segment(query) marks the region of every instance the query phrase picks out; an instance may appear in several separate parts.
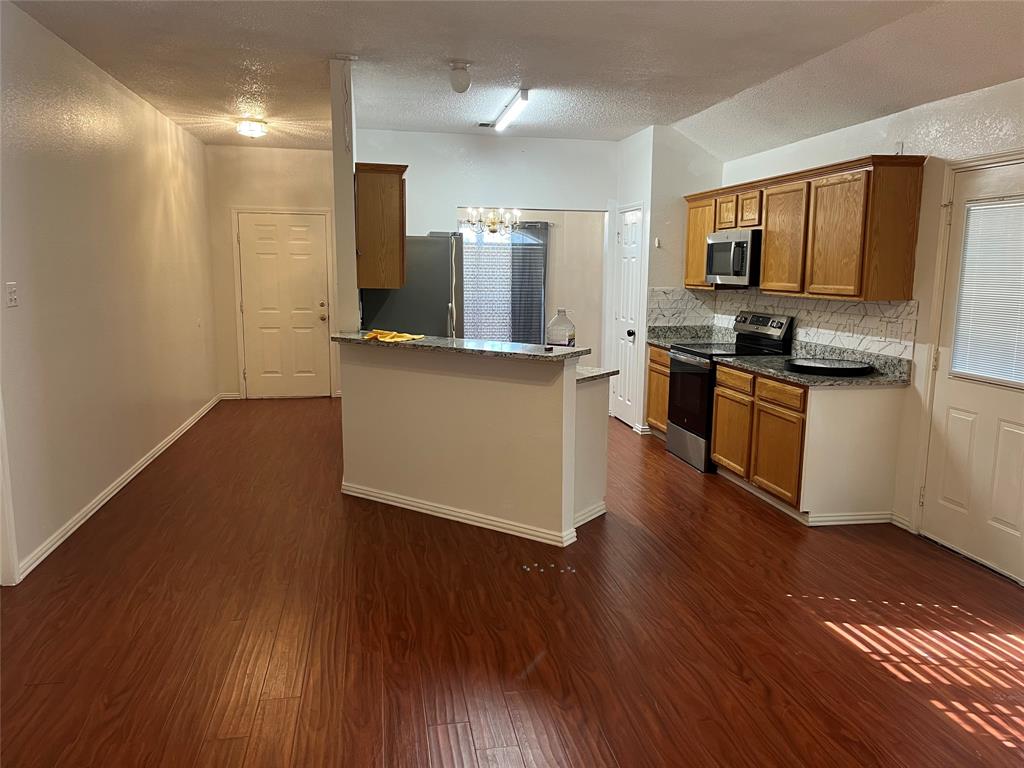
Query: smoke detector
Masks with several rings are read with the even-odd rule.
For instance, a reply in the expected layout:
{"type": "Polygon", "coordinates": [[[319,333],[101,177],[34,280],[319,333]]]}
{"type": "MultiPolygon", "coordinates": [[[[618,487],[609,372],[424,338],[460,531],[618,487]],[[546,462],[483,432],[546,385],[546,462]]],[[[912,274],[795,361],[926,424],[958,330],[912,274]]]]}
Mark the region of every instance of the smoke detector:
{"type": "Polygon", "coordinates": [[[471,86],[471,76],[469,72],[469,62],[458,60],[449,61],[450,73],[450,81],[453,91],[460,94],[468,91],[471,86]]]}

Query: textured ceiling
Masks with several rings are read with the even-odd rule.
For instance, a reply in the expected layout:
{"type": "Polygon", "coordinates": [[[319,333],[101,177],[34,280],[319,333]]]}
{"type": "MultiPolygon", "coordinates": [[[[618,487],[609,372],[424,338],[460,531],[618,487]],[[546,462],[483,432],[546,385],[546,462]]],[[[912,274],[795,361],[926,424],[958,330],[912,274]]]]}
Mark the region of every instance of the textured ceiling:
{"type": "Polygon", "coordinates": [[[531,88],[530,106],[508,132],[513,135],[617,140],[651,124],[667,124],[696,113],[931,4],[902,2],[332,2],[18,2],[20,7],[148,101],[208,143],[247,143],[233,131],[235,119],[245,112],[267,117],[272,129],[261,146],[329,148],[328,58],[339,52],[360,56],[354,67],[356,118],[360,127],[447,132],[481,132],[478,122],[493,120],[519,86],[531,88]],[[472,61],[473,88],[462,96],[449,90],[446,61],[456,58],[472,61]]]}
{"type": "Polygon", "coordinates": [[[1024,77],[1024,2],[964,2],[939,5],[899,20],[804,63],[675,124],[675,128],[723,160],[734,159],[962,93],[1024,77]]]}

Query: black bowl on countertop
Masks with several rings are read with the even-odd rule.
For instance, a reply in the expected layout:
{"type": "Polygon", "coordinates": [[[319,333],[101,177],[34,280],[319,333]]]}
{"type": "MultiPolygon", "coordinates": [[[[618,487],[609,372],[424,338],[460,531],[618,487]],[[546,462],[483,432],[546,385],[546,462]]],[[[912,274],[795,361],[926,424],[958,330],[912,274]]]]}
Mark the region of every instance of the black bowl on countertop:
{"type": "Polygon", "coordinates": [[[785,361],[784,366],[786,370],[797,373],[834,377],[850,377],[870,375],[875,372],[875,368],[871,364],[860,361],[822,358],[818,359],[808,358],[793,358],[785,361]]]}

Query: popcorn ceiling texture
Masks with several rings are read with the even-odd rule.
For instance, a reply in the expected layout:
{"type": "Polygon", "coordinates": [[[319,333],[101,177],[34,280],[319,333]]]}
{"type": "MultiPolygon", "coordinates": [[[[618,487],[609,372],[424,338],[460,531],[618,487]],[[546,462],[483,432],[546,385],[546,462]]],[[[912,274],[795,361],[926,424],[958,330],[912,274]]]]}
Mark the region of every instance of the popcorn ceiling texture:
{"type": "Polygon", "coordinates": [[[736,313],[744,310],[789,315],[795,318],[794,340],[901,358],[911,358],[916,334],[918,301],[896,302],[862,302],[782,296],[762,293],[756,289],[712,292],[700,292],[677,288],[650,288],[648,299],[648,326],[658,327],[710,325],[730,331],[736,313]]]}

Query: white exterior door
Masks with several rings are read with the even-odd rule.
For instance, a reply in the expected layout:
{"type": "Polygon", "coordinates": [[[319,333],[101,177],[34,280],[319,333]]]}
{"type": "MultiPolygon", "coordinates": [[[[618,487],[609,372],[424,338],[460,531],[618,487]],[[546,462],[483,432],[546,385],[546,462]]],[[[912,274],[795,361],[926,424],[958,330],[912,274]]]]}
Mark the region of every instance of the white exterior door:
{"type": "Polygon", "coordinates": [[[1024,583],[1024,163],[958,173],[955,180],[948,256],[924,498],[923,533],[1024,583]]]}
{"type": "Polygon", "coordinates": [[[247,398],[326,396],[330,394],[330,355],[328,270],[326,256],[326,220],[323,214],[241,213],[237,215],[240,256],[245,380],[247,398]]]}
{"type": "Polygon", "coordinates": [[[638,352],[636,340],[638,331],[641,291],[646,289],[641,283],[643,217],[642,208],[619,210],[617,243],[612,278],[613,320],[612,363],[619,371],[619,375],[611,379],[611,413],[632,427],[639,423],[639,410],[637,400],[643,396],[642,357],[638,352]]]}

